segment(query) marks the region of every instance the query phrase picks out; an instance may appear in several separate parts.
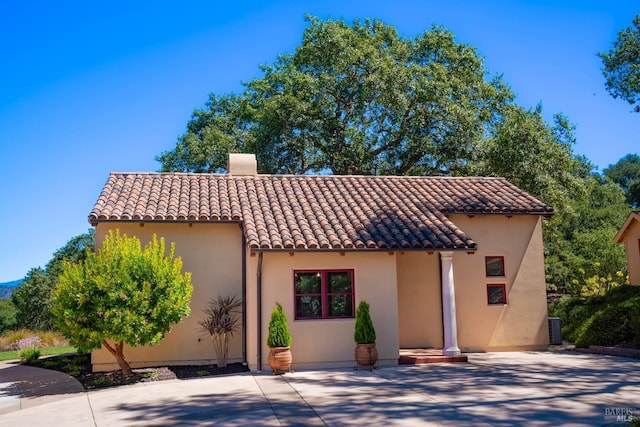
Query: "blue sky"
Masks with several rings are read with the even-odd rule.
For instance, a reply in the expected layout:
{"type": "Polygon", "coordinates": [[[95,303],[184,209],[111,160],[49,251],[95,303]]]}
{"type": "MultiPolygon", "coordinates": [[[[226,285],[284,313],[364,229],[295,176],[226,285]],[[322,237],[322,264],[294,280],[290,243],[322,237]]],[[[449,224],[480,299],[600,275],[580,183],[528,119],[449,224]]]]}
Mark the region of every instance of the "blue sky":
{"type": "Polygon", "coordinates": [[[194,109],[203,106],[211,92],[220,94],[241,91],[240,82],[260,76],[258,65],[272,62],[277,54],[291,51],[300,43],[307,13],[323,18],[376,18],[397,27],[400,34],[411,38],[438,23],[452,31],[458,41],[476,46],[491,74],[501,74],[517,95],[517,103],[532,108],[541,101],[546,118],[563,111],[577,126],[577,143],[573,150],[591,160],[601,170],[626,154],[639,152],[640,114],[631,113],[628,105],[607,95],[596,52],[608,49],[619,30],[628,26],[638,11],[636,0],[593,1],[304,1],[298,0],[262,2],[164,1],[55,2],[34,0],[27,2],[4,2],[0,7],[0,198],[0,282],[22,278],[31,267],[44,266],[55,251],[71,238],[88,230],[87,217],[110,171],[155,171],[160,167],[153,157],[173,147],[194,109]]]}

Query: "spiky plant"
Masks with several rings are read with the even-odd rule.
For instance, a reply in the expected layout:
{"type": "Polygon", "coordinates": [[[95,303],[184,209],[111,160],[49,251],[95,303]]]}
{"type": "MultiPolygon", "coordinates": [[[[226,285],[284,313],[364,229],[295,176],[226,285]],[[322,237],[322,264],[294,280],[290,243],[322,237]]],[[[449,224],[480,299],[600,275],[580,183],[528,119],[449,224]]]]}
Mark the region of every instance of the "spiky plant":
{"type": "Polygon", "coordinates": [[[241,313],[242,301],[235,296],[231,297],[227,296],[218,296],[218,299],[211,299],[207,308],[202,311],[206,316],[203,320],[199,321],[200,329],[210,335],[214,348],[216,354],[218,367],[226,367],[228,362],[228,351],[229,341],[233,334],[238,329],[239,323],[239,314],[241,313]]]}

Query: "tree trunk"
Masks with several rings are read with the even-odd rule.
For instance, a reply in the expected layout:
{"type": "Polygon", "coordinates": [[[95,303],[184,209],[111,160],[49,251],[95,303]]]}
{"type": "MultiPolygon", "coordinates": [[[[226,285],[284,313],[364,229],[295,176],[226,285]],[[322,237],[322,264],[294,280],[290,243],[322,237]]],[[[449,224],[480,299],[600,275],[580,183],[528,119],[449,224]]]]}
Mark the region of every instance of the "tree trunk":
{"type": "Polygon", "coordinates": [[[102,343],[105,348],[115,357],[118,364],[123,374],[127,377],[131,376],[133,373],[129,363],[124,359],[123,348],[125,342],[121,341],[115,344],[115,348],[110,345],[106,340],[103,340],[102,343]]]}

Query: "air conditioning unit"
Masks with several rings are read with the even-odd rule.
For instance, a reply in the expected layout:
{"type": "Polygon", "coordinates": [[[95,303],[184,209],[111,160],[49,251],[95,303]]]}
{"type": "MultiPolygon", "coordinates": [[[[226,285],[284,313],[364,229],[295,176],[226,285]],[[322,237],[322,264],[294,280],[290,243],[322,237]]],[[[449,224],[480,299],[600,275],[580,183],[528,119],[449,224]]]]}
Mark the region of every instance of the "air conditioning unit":
{"type": "Polygon", "coordinates": [[[561,345],[562,343],[561,327],[560,318],[554,317],[549,317],[548,320],[549,335],[549,339],[550,345],[561,345]]]}

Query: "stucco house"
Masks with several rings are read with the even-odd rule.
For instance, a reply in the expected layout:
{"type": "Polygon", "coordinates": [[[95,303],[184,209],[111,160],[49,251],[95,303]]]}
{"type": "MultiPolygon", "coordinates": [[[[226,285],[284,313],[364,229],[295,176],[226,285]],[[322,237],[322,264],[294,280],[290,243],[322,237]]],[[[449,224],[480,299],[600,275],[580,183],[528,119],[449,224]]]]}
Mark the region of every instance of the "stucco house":
{"type": "MultiPolygon", "coordinates": [[[[176,244],[176,254],[183,258],[183,270],[192,272],[193,291],[190,316],[175,326],[160,345],[124,349],[133,367],[166,364],[215,364],[215,355],[210,342],[196,327],[209,300],[220,295],[236,295],[244,300],[241,332],[235,335],[230,347],[229,362],[246,362],[251,370],[268,369],[267,329],[271,310],[279,301],[288,316],[293,342],[294,368],[354,366],[354,311],[359,300],[368,301],[376,331],[380,365],[397,364],[400,348],[441,348],[444,355],[457,355],[461,352],[544,349],[549,345],[541,222],[553,209],[501,178],[292,175],[258,175],[254,155],[229,155],[229,174],[159,173],[111,173],[88,219],[95,228],[97,247],[112,228],[149,242],[154,234],[176,244]]],[[[92,353],[94,370],[118,369],[111,355],[102,349],[92,353]]]]}
{"type": "Polygon", "coordinates": [[[625,245],[627,260],[629,279],[630,285],[640,285],[640,211],[631,212],[622,226],[614,238],[615,243],[621,244],[625,245]]]}

